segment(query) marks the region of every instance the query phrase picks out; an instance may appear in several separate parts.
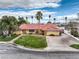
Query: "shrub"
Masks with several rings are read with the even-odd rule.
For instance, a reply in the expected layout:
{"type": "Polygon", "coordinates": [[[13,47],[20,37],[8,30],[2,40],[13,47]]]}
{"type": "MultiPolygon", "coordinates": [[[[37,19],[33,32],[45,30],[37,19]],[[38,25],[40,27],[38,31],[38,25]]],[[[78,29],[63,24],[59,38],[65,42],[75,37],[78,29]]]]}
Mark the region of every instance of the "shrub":
{"type": "Polygon", "coordinates": [[[79,35],[77,30],[73,30],[72,28],[71,33],[72,35],[76,37],[78,37],[79,35]]]}
{"type": "Polygon", "coordinates": [[[77,49],[79,49],[79,44],[73,44],[69,46],[77,49]]]}
{"type": "Polygon", "coordinates": [[[17,35],[5,36],[1,35],[0,37],[0,41],[9,41],[15,38],[16,36],[17,38],[17,35]]]}

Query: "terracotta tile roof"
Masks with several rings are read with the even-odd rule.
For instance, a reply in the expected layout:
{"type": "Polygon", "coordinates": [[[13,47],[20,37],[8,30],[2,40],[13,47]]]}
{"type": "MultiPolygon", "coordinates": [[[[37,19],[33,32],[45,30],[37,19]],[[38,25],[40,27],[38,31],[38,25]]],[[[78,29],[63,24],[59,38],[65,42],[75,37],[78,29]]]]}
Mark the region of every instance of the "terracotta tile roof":
{"type": "Polygon", "coordinates": [[[48,30],[59,31],[60,30],[58,26],[54,24],[23,24],[18,27],[22,30],[35,29],[48,30]]]}

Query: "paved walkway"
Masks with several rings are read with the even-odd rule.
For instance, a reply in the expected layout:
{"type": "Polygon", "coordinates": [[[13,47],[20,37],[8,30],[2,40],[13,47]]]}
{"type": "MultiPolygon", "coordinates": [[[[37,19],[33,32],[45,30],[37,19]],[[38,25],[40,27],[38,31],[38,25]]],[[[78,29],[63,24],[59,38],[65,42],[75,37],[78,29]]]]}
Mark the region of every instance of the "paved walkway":
{"type": "Polygon", "coordinates": [[[23,36],[23,34],[20,35],[9,42],[7,43],[14,43],[14,41],[15,41],[19,38],[23,36]]]}
{"type": "Polygon", "coordinates": [[[77,50],[68,46],[75,43],[79,43],[79,42],[65,34],[62,34],[62,36],[48,36],[46,37],[48,45],[49,46],[45,49],[50,50],[57,50],[61,51],[62,49],[62,51],[66,50],[70,51],[68,50],[77,50]]]}

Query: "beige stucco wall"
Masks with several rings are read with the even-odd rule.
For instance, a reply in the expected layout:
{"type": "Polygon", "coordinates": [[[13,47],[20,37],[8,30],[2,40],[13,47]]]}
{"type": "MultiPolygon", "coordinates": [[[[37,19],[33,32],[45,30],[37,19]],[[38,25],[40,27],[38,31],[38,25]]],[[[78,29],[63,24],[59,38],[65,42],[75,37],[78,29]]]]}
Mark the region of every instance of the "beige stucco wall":
{"type": "Polygon", "coordinates": [[[12,33],[18,35],[19,35],[24,33],[21,31],[16,31],[12,33]]]}
{"type": "MultiPolygon", "coordinates": [[[[52,34],[57,36],[60,35],[60,32],[56,31],[58,32],[54,31],[56,32],[52,31],[44,31],[44,35],[51,35],[52,34]]],[[[34,32],[29,32],[29,30],[27,30],[24,32],[28,34],[31,33],[35,34],[36,33],[36,29],[34,32]]],[[[40,33],[41,33],[41,32],[40,31],[40,33]]]]}

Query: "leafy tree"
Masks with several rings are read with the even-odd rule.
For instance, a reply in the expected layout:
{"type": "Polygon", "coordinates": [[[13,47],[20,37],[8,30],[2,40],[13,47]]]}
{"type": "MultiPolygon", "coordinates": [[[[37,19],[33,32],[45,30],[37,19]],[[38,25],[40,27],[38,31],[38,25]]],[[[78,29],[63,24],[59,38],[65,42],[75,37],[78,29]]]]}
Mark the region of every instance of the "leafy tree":
{"type": "Polygon", "coordinates": [[[78,37],[79,35],[78,36],[78,31],[75,29],[71,29],[71,34],[76,37],[78,37]]]}
{"type": "Polygon", "coordinates": [[[8,19],[9,17],[8,21],[9,19],[9,25],[10,23],[9,30],[9,34],[12,34],[10,33],[18,29],[18,23],[17,19],[13,16],[9,16],[8,19]]]}
{"type": "MultiPolygon", "coordinates": [[[[24,18],[19,16],[18,18],[19,22],[18,20],[18,25],[20,25],[24,23],[28,23],[28,21],[24,19],[24,18]]],[[[28,19],[27,16],[26,19],[28,19]]]]}
{"type": "Polygon", "coordinates": [[[17,19],[13,16],[4,16],[1,18],[0,25],[0,29],[3,35],[8,35],[12,34],[13,31],[17,29],[17,19]]]}
{"type": "Polygon", "coordinates": [[[40,24],[40,20],[44,17],[42,17],[43,15],[41,11],[38,11],[36,14],[36,18],[39,22],[40,24]]]}
{"type": "Polygon", "coordinates": [[[78,37],[79,36],[77,28],[76,29],[73,22],[70,22],[69,26],[70,26],[71,33],[73,36],[78,37]]]}

